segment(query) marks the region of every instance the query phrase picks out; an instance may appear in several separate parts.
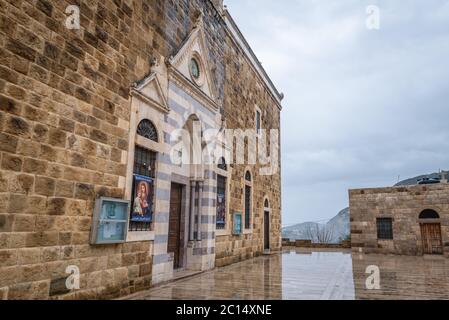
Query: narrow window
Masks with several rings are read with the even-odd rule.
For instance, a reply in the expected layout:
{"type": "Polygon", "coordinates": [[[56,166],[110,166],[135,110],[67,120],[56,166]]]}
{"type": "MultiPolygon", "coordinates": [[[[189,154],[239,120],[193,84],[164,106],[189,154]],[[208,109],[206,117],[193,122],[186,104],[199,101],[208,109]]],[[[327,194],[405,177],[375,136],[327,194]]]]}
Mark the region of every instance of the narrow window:
{"type": "Polygon", "coordinates": [[[252,210],[251,206],[252,198],[251,200],[252,183],[251,174],[248,170],[245,174],[245,178],[244,199],[244,207],[245,225],[245,229],[251,229],[251,210],[252,210]]]}
{"type": "Polygon", "coordinates": [[[261,129],[261,114],[259,110],[257,110],[256,113],[256,126],[257,134],[259,134],[261,129]]]}
{"type": "Polygon", "coordinates": [[[217,166],[217,192],[216,215],[216,230],[222,230],[226,229],[227,211],[227,167],[225,159],[221,158],[217,166]]]}
{"type": "Polygon", "coordinates": [[[377,221],[377,232],[378,240],[393,240],[393,229],[392,225],[393,221],[391,218],[378,218],[377,221]]]}
{"type": "Polygon", "coordinates": [[[226,184],[227,180],[225,176],[217,175],[217,201],[216,224],[216,228],[219,230],[224,230],[226,226],[226,184]]]}

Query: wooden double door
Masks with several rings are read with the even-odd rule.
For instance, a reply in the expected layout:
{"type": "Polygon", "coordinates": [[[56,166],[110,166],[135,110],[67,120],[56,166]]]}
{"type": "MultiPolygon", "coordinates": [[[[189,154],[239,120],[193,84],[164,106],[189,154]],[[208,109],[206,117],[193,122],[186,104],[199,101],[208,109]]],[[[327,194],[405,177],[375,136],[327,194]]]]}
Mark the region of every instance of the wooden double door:
{"type": "Polygon", "coordinates": [[[421,225],[421,232],[423,247],[424,254],[439,255],[443,254],[443,247],[441,229],[441,223],[426,223],[421,225]]]}
{"type": "Polygon", "coordinates": [[[181,257],[181,253],[183,234],[181,214],[182,212],[182,198],[183,186],[179,184],[174,184],[174,182],[171,186],[170,203],[169,222],[168,245],[168,253],[173,253],[174,257],[174,269],[178,269],[182,267],[181,257]]]}

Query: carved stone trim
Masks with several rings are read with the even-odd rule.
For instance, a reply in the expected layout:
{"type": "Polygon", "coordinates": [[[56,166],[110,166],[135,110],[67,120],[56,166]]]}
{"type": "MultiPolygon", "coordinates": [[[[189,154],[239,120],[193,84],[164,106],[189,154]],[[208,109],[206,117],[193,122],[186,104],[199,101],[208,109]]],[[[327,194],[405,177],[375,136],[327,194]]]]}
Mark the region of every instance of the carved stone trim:
{"type": "Polygon", "coordinates": [[[220,109],[219,105],[207,95],[199,88],[176,69],[172,66],[169,66],[169,79],[184,90],[185,92],[189,94],[196,99],[203,105],[211,111],[217,113],[220,109]]]}
{"type": "Polygon", "coordinates": [[[156,73],[152,73],[147,77],[140,81],[140,82],[133,85],[130,91],[131,96],[132,96],[161,111],[165,113],[169,113],[170,111],[167,101],[160,84],[156,73]],[[157,101],[142,92],[144,88],[145,88],[154,81],[158,96],[159,96],[161,101],[157,101]]]}
{"type": "Polygon", "coordinates": [[[200,87],[207,86],[210,95],[209,99],[214,101],[214,104],[217,104],[217,96],[218,96],[216,87],[212,80],[211,69],[208,61],[209,57],[208,49],[206,45],[203,22],[202,21],[203,17],[200,15],[193,29],[187,38],[186,38],[177,54],[167,59],[167,64],[169,68],[169,73],[174,73],[173,70],[179,70],[185,60],[189,65],[191,57],[197,57],[201,65],[204,76],[204,81],[195,83],[194,79],[190,79],[184,76],[183,82],[187,81],[188,82],[195,86],[206,95],[207,95],[200,87]],[[201,53],[193,50],[195,43],[198,43],[201,53]]]}

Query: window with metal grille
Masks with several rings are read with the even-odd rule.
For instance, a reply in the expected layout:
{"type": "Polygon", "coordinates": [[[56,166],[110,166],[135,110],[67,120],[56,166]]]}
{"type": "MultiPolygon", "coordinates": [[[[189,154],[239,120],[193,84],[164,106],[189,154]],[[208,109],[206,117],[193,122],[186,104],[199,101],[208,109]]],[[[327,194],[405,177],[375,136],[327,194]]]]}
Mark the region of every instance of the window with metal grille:
{"type": "Polygon", "coordinates": [[[137,128],[137,134],[139,135],[155,142],[158,142],[158,135],[157,130],[153,123],[149,120],[147,119],[143,119],[139,124],[137,128]]]}
{"type": "Polygon", "coordinates": [[[250,226],[251,220],[251,187],[249,186],[245,186],[245,229],[251,229],[251,224],[250,226]]]}
{"type": "Polygon", "coordinates": [[[217,203],[216,210],[217,208],[216,217],[216,229],[221,230],[225,229],[226,225],[226,181],[227,181],[226,177],[219,175],[218,174],[217,179],[217,203]]]}
{"type": "Polygon", "coordinates": [[[393,228],[392,223],[393,225],[393,219],[391,218],[378,218],[377,221],[377,236],[379,240],[393,240],[393,228]]]}
{"type": "Polygon", "coordinates": [[[155,178],[155,171],[156,153],[146,149],[139,146],[135,146],[134,165],[134,173],[139,175],[148,177],[155,178]]]}
{"type": "MultiPolygon", "coordinates": [[[[134,164],[134,168],[133,172],[135,176],[136,175],[147,177],[154,179],[155,177],[156,153],[136,145],[135,147],[134,164]]],[[[142,222],[130,221],[130,231],[151,231],[152,227],[152,222],[142,222]]],[[[154,186],[150,190],[149,199],[150,197],[150,203],[153,205],[152,212],[154,212],[154,186]]],[[[134,201],[135,197],[133,195],[132,200],[131,208],[135,207],[134,206],[134,201]]],[[[132,194],[135,195],[135,187],[133,182],[132,194]]]]}

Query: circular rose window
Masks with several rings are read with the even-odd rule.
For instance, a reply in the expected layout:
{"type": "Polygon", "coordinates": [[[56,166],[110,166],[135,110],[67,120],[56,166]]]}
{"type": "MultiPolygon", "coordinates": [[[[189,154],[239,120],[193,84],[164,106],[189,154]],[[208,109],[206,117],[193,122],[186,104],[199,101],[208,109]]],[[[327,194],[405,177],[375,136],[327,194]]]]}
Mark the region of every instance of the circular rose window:
{"type": "Polygon", "coordinates": [[[200,69],[198,61],[194,58],[191,59],[190,70],[191,74],[194,79],[197,80],[200,78],[200,69]]]}

